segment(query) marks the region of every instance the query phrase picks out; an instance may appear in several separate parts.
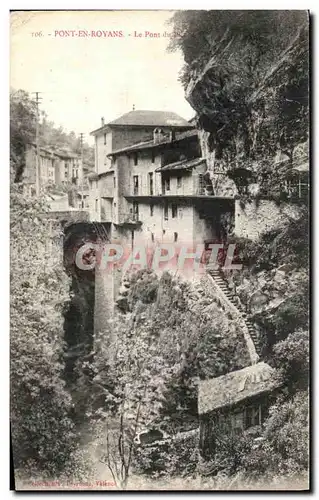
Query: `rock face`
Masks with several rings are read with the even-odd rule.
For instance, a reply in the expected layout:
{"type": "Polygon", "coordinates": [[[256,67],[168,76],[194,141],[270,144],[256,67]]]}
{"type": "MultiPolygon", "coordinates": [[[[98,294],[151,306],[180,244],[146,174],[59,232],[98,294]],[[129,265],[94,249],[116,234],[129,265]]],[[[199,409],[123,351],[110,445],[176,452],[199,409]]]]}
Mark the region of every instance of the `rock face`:
{"type": "Polygon", "coordinates": [[[197,125],[200,130],[200,139],[203,157],[205,157],[214,188],[214,193],[218,196],[269,194],[271,190],[279,187],[277,175],[273,168],[274,162],[288,161],[291,165],[300,154],[300,145],[305,143],[304,154],[307,149],[308,121],[308,34],[307,27],[301,25],[300,30],[287,40],[287,45],[277,57],[261,70],[261,65],[254,73],[259,76],[251,76],[250,59],[247,55],[251,49],[246,42],[226,36],[220,42],[204,66],[193,63],[193,69],[185,92],[186,98],[197,113],[197,125]],[[303,96],[298,102],[292,96],[303,96]],[[254,186],[248,189],[249,184],[254,186]]]}
{"type": "MultiPolygon", "coordinates": [[[[235,219],[234,236],[259,242],[261,236],[299,218],[305,199],[301,201],[300,190],[298,204],[287,189],[297,171],[299,187],[301,181],[307,185],[308,180],[300,181],[302,171],[309,169],[309,134],[308,97],[309,79],[308,58],[309,44],[306,14],[301,13],[293,30],[289,21],[284,20],[283,29],[269,27],[279,41],[280,50],[275,50],[270,39],[261,49],[262,54],[256,54],[256,46],[242,34],[238,35],[241,30],[235,14],[235,30],[230,16],[225,33],[204,44],[203,53],[186,59],[185,96],[197,114],[196,118],[203,156],[206,160],[215,195],[235,197],[235,219]],[[250,66],[254,60],[255,68],[250,66]]],[[[268,335],[268,325],[272,325],[274,337],[285,321],[276,316],[279,310],[293,309],[292,305],[299,292],[298,287],[307,283],[307,270],[284,264],[284,257],[281,264],[273,263],[264,271],[257,272],[247,268],[238,274],[231,272],[226,275],[229,285],[247,308],[250,318],[259,327],[264,328],[263,335],[268,335]]],[[[270,241],[265,243],[266,251],[262,252],[265,259],[271,259],[272,252],[276,253],[270,241]]],[[[263,23],[256,33],[257,40],[264,27],[263,23]]],[[[186,43],[184,50],[188,50],[186,43]]]]}

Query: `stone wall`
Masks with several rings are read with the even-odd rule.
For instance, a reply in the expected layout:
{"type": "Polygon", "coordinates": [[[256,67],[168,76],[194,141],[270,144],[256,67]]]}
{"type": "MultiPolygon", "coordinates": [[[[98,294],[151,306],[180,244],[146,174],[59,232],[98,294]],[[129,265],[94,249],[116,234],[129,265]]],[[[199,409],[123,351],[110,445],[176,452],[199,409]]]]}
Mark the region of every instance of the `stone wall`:
{"type": "Polygon", "coordinates": [[[286,203],[276,204],[276,202],[272,200],[252,200],[251,202],[235,200],[235,236],[256,240],[260,237],[261,233],[269,231],[279,226],[290,218],[298,219],[299,210],[297,205],[286,203]]]}

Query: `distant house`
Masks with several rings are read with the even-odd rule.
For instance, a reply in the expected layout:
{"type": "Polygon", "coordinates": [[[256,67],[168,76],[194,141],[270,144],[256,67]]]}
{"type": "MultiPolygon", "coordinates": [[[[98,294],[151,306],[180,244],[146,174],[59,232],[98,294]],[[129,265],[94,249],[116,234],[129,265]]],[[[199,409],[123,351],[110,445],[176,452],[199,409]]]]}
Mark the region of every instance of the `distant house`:
{"type": "MultiPolygon", "coordinates": [[[[81,187],[83,180],[83,170],[81,157],[77,154],[70,151],[58,151],[52,148],[40,146],[39,149],[39,177],[40,187],[44,188],[50,185],[65,185],[71,183],[81,187]]],[[[36,180],[36,146],[34,143],[27,146],[25,154],[25,166],[23,176],[24,182],[30,195],[35,194],[36,180]]]]}
{"type": "Polygon", "coordinates": [[[281,383],[274,370],[264,361],[213,379],[199,381],[198,409],[200,425],[200,448],[202,456],[209,459],[214,455],[218,446],[218,439],[225,435],[240,433],[247,429],[262,425],[267,415],[268,409],[274,397],[274,392],[280,387],[281,383]]]}

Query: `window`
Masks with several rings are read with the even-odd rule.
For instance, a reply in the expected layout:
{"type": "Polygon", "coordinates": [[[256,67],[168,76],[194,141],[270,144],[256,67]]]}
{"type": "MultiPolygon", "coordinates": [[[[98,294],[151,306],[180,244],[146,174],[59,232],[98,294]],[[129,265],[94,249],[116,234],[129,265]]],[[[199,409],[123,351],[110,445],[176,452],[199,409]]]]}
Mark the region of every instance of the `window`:
{"type": "Polygon", "coordinates": [[[147,175],[149,175],[149,194],[151,195],[155,194],[153,192],[153,172],[151,172],[147,175]]]}
{"type": "Polygon", "coordinates": [[[261,420],[261,405],[257,405],[259,406],[251,406],[246,408],[245,415],[245,427],[248,428],[254,426],[261,425],[262,421],[261,420]]]}
{"type": "Polygon", "coordinates": [[[244,413],[242,412],[237,412],[231,415],[231,427],[234,433],[236,433],[240,432],[244,430],[244,413]]]}
{"type": "Polygon", "coordinates": [[[178,176],[177,179],[177,187],[178,189],[182,187],[182,176],[178,176]]]}
{"type": "Polygon", "coordinates": [[[205,187],[204,178],[203,174],[199,174],[198,177],[198,195],[204,195],[205,193],[205,187]]]}
{"type": "Polygon", "coordinates": [[[114,188],[116,188],[116,177],[113,177],[114,188]]]}
{"type": "Polygon", "coordinates": [[[133,220],[137,221],[139,218],[139,207],[137,202],[133,202],[133,220]]]}
{"type": "Polygon", "coordinates": [[[98,199],[96,199],[95,202],[95,211],[98,212],[98,199]]]}
{"type": "Polygon", "coordinates": [[[176,232],[174,232],[174,242],[177,242],[178,240],[178,233],[176,232]]]}
{"type": "Polygon", "coordinates": [[[133,157],[134,165],[136,166],[138,163],[138,154],[136,151],[134,154],[133,152],[133,157]]]}
{"type": "Polygon", "coordinates": [[[176,204],[172,204],[172,218],[177,218],[177,206],[176,204]]]}
{"type": "Polygon", "coordinates": [[[134,195],[138,195],[139,187],[139,182],[138,177],[139,176],[135,175],[133,177],[133,193],[134,195]]]}
{"type": "Polygon", "coordinates": [[[104,145],[106,145],[106,133],[104,133],[104,145]]]}
{"type": "Polygon", "coordinates": [[[169,203],[165,202],[164,209],[164,219],[167,220],[168,220],[168,204],[169,203]]]}
{"type": "Polygon", "coordinates": [[[150,205],[150,216],[153,216],[154,212],[154,206],[152,202],[150,205]]]}
{"type": "Polygon", "coordinates": [[[151,239],[153,243],[154,241],[154,233],[151,233],[151,239]]]}
{"type": "Polygon", "coordinates": [[[165,191],[169,191],[170,189],[170,178],[166,178],[164,182],[164,187],[165,191]]]}

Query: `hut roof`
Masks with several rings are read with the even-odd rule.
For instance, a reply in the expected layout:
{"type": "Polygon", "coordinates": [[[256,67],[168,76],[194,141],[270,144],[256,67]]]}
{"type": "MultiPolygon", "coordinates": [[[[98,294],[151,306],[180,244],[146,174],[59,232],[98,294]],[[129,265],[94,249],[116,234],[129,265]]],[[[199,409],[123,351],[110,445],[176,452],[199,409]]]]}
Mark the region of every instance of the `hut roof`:
{"type": "Polygon", "coordinates": [[[263,361],[254,365],[227,374],[216,378],[202,381],[199,384],[198,409],[199,414],[202,415],[227,406],[231,406],[244,400],[265,392],[269,392],[281,385],[279,380],[276,376],[276,371],[263,361]]]}

